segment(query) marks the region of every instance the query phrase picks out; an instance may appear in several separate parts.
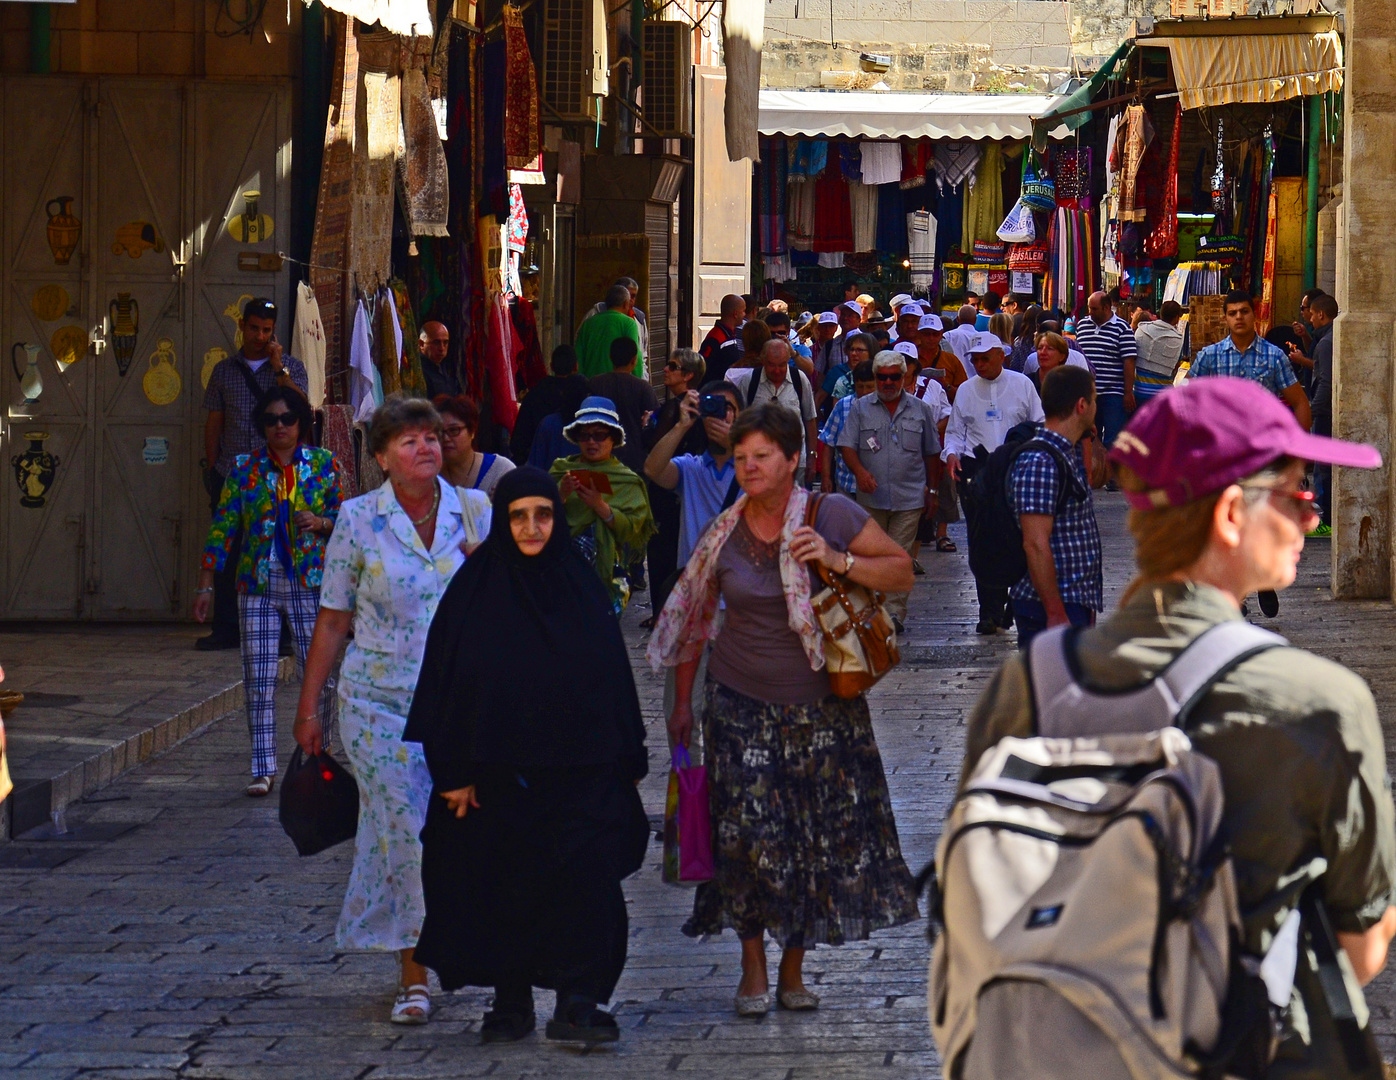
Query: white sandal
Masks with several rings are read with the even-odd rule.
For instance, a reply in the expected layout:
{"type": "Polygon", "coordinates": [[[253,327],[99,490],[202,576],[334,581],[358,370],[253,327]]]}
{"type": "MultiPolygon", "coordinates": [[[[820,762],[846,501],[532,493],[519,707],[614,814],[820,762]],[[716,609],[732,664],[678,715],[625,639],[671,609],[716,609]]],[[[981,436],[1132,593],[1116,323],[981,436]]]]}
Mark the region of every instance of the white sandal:
{"type": "Polygon", "coordinates": [[[431,1012],[429,989],[426,984],[416,984],[400,988],[391,1013],[391,1022],[404,1025],[421,1025],[427,1023],[431,1012]]]}
{"type": "Polygon", "coordinates": [[[245,790],[246,795],[250,797],[264,797],[270,794],[273,789],[275,781],[275,776],[262,776],[254,779],[245,790]]]}

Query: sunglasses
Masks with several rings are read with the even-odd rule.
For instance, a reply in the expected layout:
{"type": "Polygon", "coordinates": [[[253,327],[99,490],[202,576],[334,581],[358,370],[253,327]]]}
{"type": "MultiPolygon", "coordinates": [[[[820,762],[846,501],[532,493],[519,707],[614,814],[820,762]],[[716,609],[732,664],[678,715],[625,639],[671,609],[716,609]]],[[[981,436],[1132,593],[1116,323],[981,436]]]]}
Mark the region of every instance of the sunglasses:
{"type": "Polygon", "coordinates": [[[578,444],[585,442],[600,442],[605,440],[614,438],[614,433],[607,429],[584,429],[576,433],[576,440],[578,444]]]}
{"type": "Polygon", "coordinates": [[[892,372],[878,372],[875,377],[878,382],[900,382],[904,381],[904,375],[900,372],[890,371],[892,372]]]}
{"type": "Polygon", "coordinates": [[[290,427],[298,425],[299,420],[295,413],[288,412],[264,414],[261,420],[262,428],[270,428],[275,426],[290,427]]]}
{"type": "Polygon", "coordinates": [[[665,371],[677,371],[681,370],[681,365],[676,361],[669,361],[665,363],[665,371]]]}

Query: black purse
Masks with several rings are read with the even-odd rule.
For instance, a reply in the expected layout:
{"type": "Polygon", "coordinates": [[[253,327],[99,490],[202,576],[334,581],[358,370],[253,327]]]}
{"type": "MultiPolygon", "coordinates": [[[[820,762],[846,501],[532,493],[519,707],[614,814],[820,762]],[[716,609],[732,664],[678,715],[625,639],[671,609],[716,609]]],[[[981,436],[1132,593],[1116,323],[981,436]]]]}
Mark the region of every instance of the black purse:
{"type": "Polygon", "coordinates": [[[301,856],[313,855],[356,836],[359,810],[359,796],[356,780],[332,756],[323,752],[307,760],[298,746],[284,775],[280,796],[279,813],[280,823],[301,856]]]}

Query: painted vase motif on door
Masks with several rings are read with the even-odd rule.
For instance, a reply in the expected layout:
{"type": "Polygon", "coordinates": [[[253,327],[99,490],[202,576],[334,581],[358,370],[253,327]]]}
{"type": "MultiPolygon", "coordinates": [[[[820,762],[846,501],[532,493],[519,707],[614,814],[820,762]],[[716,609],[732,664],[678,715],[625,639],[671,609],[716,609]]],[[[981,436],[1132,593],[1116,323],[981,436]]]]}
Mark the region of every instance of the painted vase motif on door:
{"type": "Polygon", "coordinates": [[[119,374],[124,377],[129,369],[135,350],[139,328],[139,304],[129,293],[119,292],[109,305],[109,316],[111,328],[111,347],[117,363],[119,374]]]}
{"type": "Polygon", "coordinates": [[[30,431],[23,434],[29,442],[29,448],[23,453],[10,458],[21,493],[20,505],[29,508],[42,508],[45,504],[47,494],[54,481],[61,458],[44,448],[44,442],[51,436],[46,432],[30,431]]]}
{"type": "Polygon", "coordinates": [[[43,384],[39,366],[40,349],[38,345],[22,342],[17,342],[12,345],[12,367],[26,402],[31,403],[38,400],[43,390],[43,384]],[[19,358],[23,355],[23,361],[19,358]]]}
{"type": "Polygon", "coordinates": [[[156,351],[150,355],[148,370],[143,377],[142,384],[145,394],[152,403],[160,406],[169,405],[179,398],[182,387],[182,380],[175,366],[175,354],[173,340],[161,337],[158,342],[156,351]]]}
{"type": "Polygon", "coordinates": [[[57,196],[49,201],[45,208],[48,215],[47,228],[47,237],[56,265],[67,265],[78,245],[81,233],[81,220],[71,213],[71,205],[76,199],[71,196],[57,196]]]}

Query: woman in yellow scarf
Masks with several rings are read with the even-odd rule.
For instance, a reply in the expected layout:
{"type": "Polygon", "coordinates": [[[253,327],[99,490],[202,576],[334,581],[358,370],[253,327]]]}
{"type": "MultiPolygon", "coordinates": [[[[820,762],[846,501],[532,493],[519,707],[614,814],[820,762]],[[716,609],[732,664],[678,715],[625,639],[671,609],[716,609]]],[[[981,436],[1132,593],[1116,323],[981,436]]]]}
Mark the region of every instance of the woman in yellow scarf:
{"type": "Polygon", "coordinates": [[[623,569],[644,554],[646,543],[657,532],[643,479],[613,457],[613,450],[623,445],[626,437],[613,401],[603,396],[586,397],[572,422],[562,431],[565,438],[579,447],[579,453],[553,462],[550,472],[559,485],[573,545],[594,568],[610,594],[614,611],[619,615],[628,603],[629,589],[623,569]]]}

